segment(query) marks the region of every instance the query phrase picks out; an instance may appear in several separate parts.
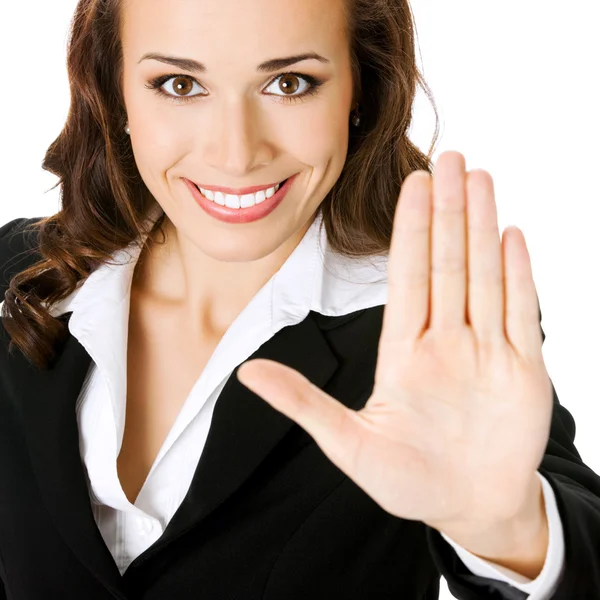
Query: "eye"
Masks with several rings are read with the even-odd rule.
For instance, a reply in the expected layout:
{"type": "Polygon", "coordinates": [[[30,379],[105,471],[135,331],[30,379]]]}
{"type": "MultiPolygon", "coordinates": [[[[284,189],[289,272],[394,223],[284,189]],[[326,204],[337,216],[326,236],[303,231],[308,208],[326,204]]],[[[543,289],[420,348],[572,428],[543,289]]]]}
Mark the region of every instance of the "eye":
{"type": "MultiPolygon", "coordinates": [[[[195,85],[203,89],[197,81],[190,76],[181,74],[171,74],[158,77],[152,80],[145,87],[154,91],[159,95],[168,98],[177,103],[185,102],[193,100],[198,97],[207,95],[201,93],[189,95],[195,85]],[[176,93],[171,93],[164,90],[163,87],[170,87],[176,91],[176,93]]],[[[303,74],[290,72],[281,74],[274,79],[266,89],[271,87],[281,80],[278,89],[292,92],[280,94],[275,93],[270,95],[278,96],[284,102],[291,102],[302,99],[310,95],[316,94],[319,87],[323,85],[325,81],[312,76],[303,74]],[[296,82],[299,80],[304,81],[305,85],[301,86],[296,82]],[[296,93],[300,87],[302,89],[300,93],[296,93]]]]}
{"type": "Polygon", "coordinates": [[[283,100],[292,100],[301,98],[307,95],[316,93],[317,89],[323,82],[310,76],[304,75],[297,73],[283,73],[274,79],[267,89],[277,84],[279,90],[283,89],[286,93],[282,94],[283,100]],[[294,93],[301,87],[297,82],[297,80],[304,81],[305,85],[299,94],[294,93]]]}
{"type": "Polygon", "coordinates": [[[158,77],[150,81],[145,87],[154,90],[158,95],[170,97],[175,102],[191,100],[192,99],[199,95],[206,95],[204,94],[196,94],[192,96],[187,95],[193,88],[194,83],[200,87],[197,81],[190,76],[180,75],[173,75],[172,74],[158,77]],[[175,88],[174,89],[178,92],[174,94],[163,91],[163,86],[175,88]]]}

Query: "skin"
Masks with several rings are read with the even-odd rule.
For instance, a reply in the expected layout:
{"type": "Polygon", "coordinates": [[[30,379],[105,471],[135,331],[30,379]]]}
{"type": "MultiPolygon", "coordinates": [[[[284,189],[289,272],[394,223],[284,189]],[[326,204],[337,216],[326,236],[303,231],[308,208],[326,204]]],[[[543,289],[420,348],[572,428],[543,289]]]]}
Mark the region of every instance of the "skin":
{"type": "Polygon", "coordinates": [[[541,574],[549,544],[549,524],[545,513],[542,483],[536,473],[548,443],[553,407],[552,384],[543,360],[539,308],[529,253],[522,230],[512,225],[499,235],[493,179],[485,170],[465,171],[465,157],[458,152],[445,152],[439,157],[433,175],[423,171],[411,172],[402,186],[395,215],[387,273],[389,288],[379,346],[373,393],[362,410],[352,410],[306,379],[302,373],[273,360],[255,359],[245,362],[237,372],[239,381],[306,430],[331,460],[390,515],[421,522],[442,532],[469,551],[532,579],[541,574]]]}
{"type": "MultiPolygon", "coordinates": [[[[523,232],[513,227],[500,239],[491,177],[485,172],[465,173],[464,156],[447,152],[439,158],[434,178],[423,172],[411,174],[403,185],[395,220],[389,267],[390,296],[386,307],[373,395],[361,411],[350,411],[290,368],[272,361],[253,360],[240,367],[238,378],[260,397],[305,428],[330,459],[386,510],[397,517],[418,520],[444,532],[470,551],[532,578],[539,576],[549,544],[541,486],[535,475],[546,445],[552,409],[551,384],[541,356],[538,304],[523,232]]],[[[167,215],[167,245],[142,258],[134,287],[162,300],[186,316],[187,336],[225,330],[254,295],[284,263],[313,221],[317,208],[340,174],[346,157],[350,113],[353,105],[349,47],[345,33],[341,0],[170,0],[128,0],[123,7],[124,93],[136,163],[146,184],[167,215]],[[240,187],[279,181],[300,172],[300,176],[284,202],[267,218],[250,224],[225,224],[211,218],[196,205],[181,177],[201,184],[240,187]],[[264,60],[313,50],[331,60],[328,66],[312,60],[292,68],[327,80],[317,94],[297,103],[283,104],[263,92],[277,74],[256,74],[255,67],[264,60]],[[199,83],[208,96],[177,105],[144,87],[151,78],[176,71],[154,61],[138,61],[148,51],[201,60],[209,67],[199,83]],[[237,40],[230,50],[226,40],[237,40]]],[[[167,431],[162,393],[154,408],[147,398],[130,401],[128,388],[128,424],[141,422],[131,410],[153,414],[165,429],[153,436],[158,443],[167,431]]],[[[126,431],[127,449],[119,466],[121,474],[140,467],[133,460],[143,449],[135,435],[126,431]]],[[[146,448],[150,465],[158,447],[146,448]]],[[[144,374],[156,371],[145,364],[144,374]]]]}
{"type": "Polygon", "coordinates": [[[342,0],[227,0],[123,0],[122,31],[124,69],[122,84],[135,161],[145,183],[166,214],[166,245],[154,247],[139,258],[131,292],[153,298],[158,305],[178,312],[192,336],[220,337],[252,298],[286,261],[313,222],[317,209],[341,173],[347,154],[350,114],[354,107],[349,45],[346,33],[342,0]],[[238,188],[279,182],[295,174],[300,174],[283,202],[269,216],[249,224],[230,224],[216,220],[199,208],[182,178],[201,184],[238,188]],[[257,73],[256,66],[265,60],[314,51],[330,61],[306,60],[272,73],[257,73]],[[153,60],[139,60],[149,52],[194,59],[206,65],[205,73],[196,73],[153,60]],[[298,89],[290,90],[278,76],[291,71],[325,80],[315,94],[293,102],[289,96],[298,96],[311,85],[300,78],[291,78],[298,89]],[[145,87],[155,77],[175,74],[190,77],[183,81],[174,77],[161,86],[171,97],[197,96],[188,102],[175,102],[145,87]],[[177,91],[182,82],[185,90],[177,91]]]}

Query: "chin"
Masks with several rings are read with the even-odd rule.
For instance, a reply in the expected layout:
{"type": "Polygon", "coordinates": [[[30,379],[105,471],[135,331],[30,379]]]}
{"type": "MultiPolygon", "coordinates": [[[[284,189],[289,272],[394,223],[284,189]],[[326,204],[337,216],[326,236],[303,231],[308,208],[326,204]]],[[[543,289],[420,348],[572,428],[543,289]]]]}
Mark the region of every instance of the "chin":
{"type": "MultiPolygon", "coordinates": [[[[266,234],[264,229],[258,227],[252,235],[247,229],[238,235],[232,230],[232,225],[222,224],[227,231],[214,227],[203,236],[198,229],[192,236],[186,231],[186,235],[203,254],[219,262],[234,263],[249,263],[263,259],[274,253],[284,245],[289,236],[276,237],[266,234]]],[[[270,227],[271,235],[275,231],[280,232],[284,230],[270,227]]]]}

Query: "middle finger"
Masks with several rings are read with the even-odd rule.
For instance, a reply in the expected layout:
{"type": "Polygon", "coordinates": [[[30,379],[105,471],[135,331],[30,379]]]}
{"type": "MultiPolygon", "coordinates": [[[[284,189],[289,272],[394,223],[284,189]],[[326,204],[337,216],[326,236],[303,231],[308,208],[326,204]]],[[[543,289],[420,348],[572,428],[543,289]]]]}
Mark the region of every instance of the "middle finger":
{"type": "Polygon", "coordinates": [[[441,154],[436,164],[433,181],[433,201],[431,243],[430,329],[454,329],[466,325],[466,291],[467,283],[466,260],[466,194],[465,171],[466,167],[464,155],[450,150],[441,154]]]}

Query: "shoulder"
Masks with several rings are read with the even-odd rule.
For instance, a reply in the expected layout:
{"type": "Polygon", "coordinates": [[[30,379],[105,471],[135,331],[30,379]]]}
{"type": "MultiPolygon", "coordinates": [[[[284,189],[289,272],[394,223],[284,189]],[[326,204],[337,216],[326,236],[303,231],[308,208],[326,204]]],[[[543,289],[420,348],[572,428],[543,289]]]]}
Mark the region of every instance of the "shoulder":
{"type": "Polygon", "coordinates": [[[45,217],[35,217],[31,218],[23,217],[19,217],[8,222],[0,226],[0,258],[3,259],[9,258],[12,252],[33,248],[37,246],[38,230],[37,226],[45,217]]]}
{"type": "Polygon", "coordinates": [[[12,220],[0,226],[0,300],[2,299],[12,277],[39,260],[38,250],[38,229],[35,225],[46,217],[37,217],[31,218],[21,217],[12,220]]]}

